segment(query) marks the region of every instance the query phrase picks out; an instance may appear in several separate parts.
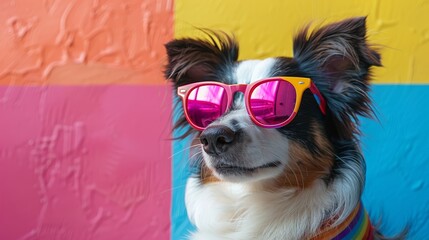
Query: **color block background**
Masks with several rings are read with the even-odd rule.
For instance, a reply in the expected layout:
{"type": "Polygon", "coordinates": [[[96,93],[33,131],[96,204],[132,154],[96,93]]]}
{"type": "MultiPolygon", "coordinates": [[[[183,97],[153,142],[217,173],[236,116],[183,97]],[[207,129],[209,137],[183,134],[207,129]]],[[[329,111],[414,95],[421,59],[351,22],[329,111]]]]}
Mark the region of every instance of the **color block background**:
{"type": "Polygon", "coordinates": [[[170,134],[173,96],[161,73],[165,58],[163,44],[174,37],[199,36],[196,27],[214,28],[235,34],[241,45],[240,59],[292,55],[292,35],[307,23],[321,24],[353,16],[368,15],[369,40],[382,48],[384,67],[376,69],[372,96],[376,105],[379,121],[363,119],[363,147],[367,160],[367,183],[363,199],[367,208],[376,216],[383,216],[382,229],[389,233],[394,233],[409,221],[413,224],[410,239],[429,239],[429,159],[428,128],[429,64],[429,1],[356,1],[291,1],[223,0],[209,1],[187,0],[45,0],[41,1],[21,0],[5,0],[0,2],[0,104],[0,239],[182,239],[191,228],[183,204],[184,187],[187,176],[186,166],[188,140],[172,142],[170,134]]]}

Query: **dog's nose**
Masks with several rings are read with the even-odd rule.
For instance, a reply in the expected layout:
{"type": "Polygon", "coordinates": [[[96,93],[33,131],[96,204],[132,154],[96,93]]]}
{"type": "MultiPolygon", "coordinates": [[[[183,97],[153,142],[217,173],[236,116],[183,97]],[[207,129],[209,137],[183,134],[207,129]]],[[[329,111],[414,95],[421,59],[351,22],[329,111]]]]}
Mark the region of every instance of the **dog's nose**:
{"type": "Polygon", "coordinates": [[[211,155],[219,155],[227,151],[228,147],[231,146],[235,139],[236,134],[233,130],[225,126],[221,126],[212,126],[208,127],[204,130],[200,136],[200,140],[203,145],[203,148],[205,152],[211,155]]]}

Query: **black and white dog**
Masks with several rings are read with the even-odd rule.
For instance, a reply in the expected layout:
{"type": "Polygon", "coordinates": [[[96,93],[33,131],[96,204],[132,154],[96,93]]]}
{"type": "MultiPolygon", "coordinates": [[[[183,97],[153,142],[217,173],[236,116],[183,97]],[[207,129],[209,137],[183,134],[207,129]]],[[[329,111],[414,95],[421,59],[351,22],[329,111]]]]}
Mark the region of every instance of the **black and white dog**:
{"type": "Polygon", "coordinates": [[[238,61],[238,43],[227,34],[208,31],[206,39],[176,39],[166,44],[168,60],[164,76],[173,82],[183,102],[183,107],[179,105],[183,114],[174,127],[186,129],[185,135],[194,135],[190,161],[196,172],[188,179],[186,190],[186,203],[188,216],[197,229],[189,239],[216,240],[223,239],[238,240],[261,239],[265,240],[304,239],[379,239],[383,238],[371,224],[360,200],[365,180],[365,161],[359,146],[359,116],[372,116],[372,109],[368,92],[371,66],[381,66],[380,55],[366,42],[366,17],[343,20],[311,31],[306,27],[295,36],[293,44],[294,57],[278,57],[261,60],[238,61]],[[284,90],[272,86],[284,86],[284,90]]]}

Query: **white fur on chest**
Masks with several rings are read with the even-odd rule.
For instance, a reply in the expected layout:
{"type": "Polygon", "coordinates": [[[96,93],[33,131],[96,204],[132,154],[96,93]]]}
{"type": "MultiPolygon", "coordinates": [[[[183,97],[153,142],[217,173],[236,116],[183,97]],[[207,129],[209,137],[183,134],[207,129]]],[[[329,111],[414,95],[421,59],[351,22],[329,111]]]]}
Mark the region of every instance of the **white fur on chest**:
{"type": "Polygon", "coordinates": [[[316,181],[313,186],[305,190],[298,191],[289,189],[279,190],[275,192],[264,191],[255,186],[249,184],[225,183],[213,183],[200,185],[197,178],[190,178],[187,185],[186,196],[186,204],[189,217],[198,230],[190,239],[197,240],[209,240],[232,239],[236,240],[261,239],[271,240],[278,239],[301,239],[310,233],[316,232],[323,220],[327,209],[331,209],[333,203],[329,191],[324,183],[316,181]]]}

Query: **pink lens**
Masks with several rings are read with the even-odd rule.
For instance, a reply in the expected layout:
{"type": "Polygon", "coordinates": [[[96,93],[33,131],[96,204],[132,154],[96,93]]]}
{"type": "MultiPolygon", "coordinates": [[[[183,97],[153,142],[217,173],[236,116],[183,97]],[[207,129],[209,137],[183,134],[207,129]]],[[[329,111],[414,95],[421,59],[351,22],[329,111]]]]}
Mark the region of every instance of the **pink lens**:
{"type": "Polygon", "coordinates": [[[250,103],[249,109],[254,118],[262,125],[276,125],[284,122],[290,118],[295,107],[296,101],[296,92],[294,86],[289,82],[281,80],[272,80],[260,84],[253,88],[253,90],[250,94],[249,104],[250,103]]]}
{"type": "Polygon", "coordinates": [[[187,101],[186,108],[189,120],[195,125],[201,128],[205,128],[212,122],[221,116],[226,110],[228,101],[225,89],[223,87],[216,85],[204,85],[192,89],[187,97],[187,101]]]}

